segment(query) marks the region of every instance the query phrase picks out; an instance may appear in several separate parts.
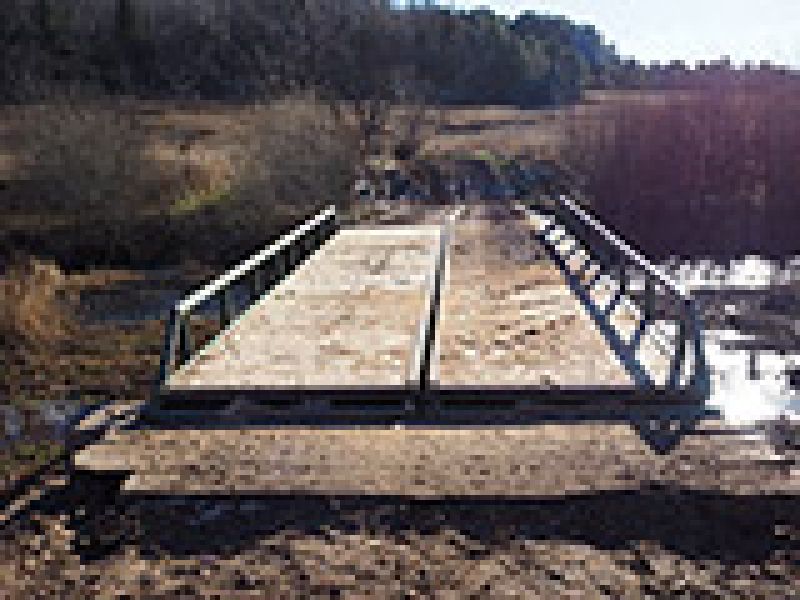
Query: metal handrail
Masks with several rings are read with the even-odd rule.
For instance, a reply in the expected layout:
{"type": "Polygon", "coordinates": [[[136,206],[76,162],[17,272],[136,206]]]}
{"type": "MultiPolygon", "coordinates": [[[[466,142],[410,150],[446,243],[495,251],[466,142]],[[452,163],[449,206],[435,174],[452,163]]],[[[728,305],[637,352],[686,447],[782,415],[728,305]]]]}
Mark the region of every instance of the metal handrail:
{"type": "Polygon", "coordinates": [[[690,298],[682,286],[670,278],[665,272],[610,230],[602,223],[567,196],[561,195],[558,200],[577,217],[601,234],[611,246],[617,249],[627,257],[634,265],[639,267],[649,276],[656,280],[685,302],[691,302],[690,298]]]}
{"type": "MultiPolygon", "coordinates": [[[[620,267],[620,287],[616,295],[617,302],[626,294],[631,279],[628,267],[632,267],[644,275],[644,315],[640,321],[638,330],[628,345],[621,341],[617,333],[612,345],[618,353],[640,383],[650,386],[655,386],[652,376],[640,362],[634,358],[643,331],[655,311],[655,300],[657,287],[673,300],[672,304],[678,306],[677,324],[678,330],[674,354],[672,354],[667,383],[668,389],[682,389],[681,378],[686,362],[686,344],[691,343],[693,359],[687,387],[706,398],[710,387],[708,364],[703,341],[703,333],[698,313],[693,301],[684,288],[668,276],[659,268],[571,198],[560,194],[552,205],[556,214],[568,228],[585,230],[588,239],[583,240],[589,250],[605,256],[608,262],[620,267]],[[598,249],[598,241],[603,247],[598,249]]],[[[580,232],[571,231],[580,239],[580,232]]]]}
{"type": "Polygon", "coordinates": [[[336,208],[332,204],[271,244],[202,287],[192,292],[176,303],[170,314],[159,372],[159,387],[163,386],[171,375],[191,358],[193,352],[189,321],[193,311],[215,297],[219,297],[220,311],[219,323],[221,332],[237,317],[232,296],[232,287],[246,277],[251,277],[251,296],[247,308],[287,274],[336,231],[338,224],[336,208]],[[264,268],[268,263],[273,263],[274,273],[268,279],[264,268]]]}

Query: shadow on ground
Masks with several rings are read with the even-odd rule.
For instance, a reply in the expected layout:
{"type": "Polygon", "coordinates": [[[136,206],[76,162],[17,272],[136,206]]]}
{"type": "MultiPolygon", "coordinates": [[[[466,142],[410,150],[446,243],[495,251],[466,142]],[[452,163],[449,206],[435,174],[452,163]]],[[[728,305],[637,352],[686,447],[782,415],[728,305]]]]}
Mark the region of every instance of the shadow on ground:
{"type": "Polygon", "coordinates": [[[232,557],[263,544],[264,540],[283,536],[325,538],[331,531],[399,540],[454,532],[486,549],[503,548],[514,542],[553,541],[581,544],[608,551],[629,550],[639,542],[651,542],[688,560],[711,561],[728,566],[763,563],[780,552],[799,557],[800,499],[794,496],[730,496],[680,489],[655,487],[641,490],[535,500],[506,498],[420,500],[398,497],[267,495],[192,496],[119,494],[120,477],[75,479],[70,489],[45,499],[37,509],[45,513],[61,513],[69,506],[69,527],[77,533],[76,550],[86,562],[109,558],[122,547],[134,547],[143,557],[184,559],[199,556],[232,557]]]}

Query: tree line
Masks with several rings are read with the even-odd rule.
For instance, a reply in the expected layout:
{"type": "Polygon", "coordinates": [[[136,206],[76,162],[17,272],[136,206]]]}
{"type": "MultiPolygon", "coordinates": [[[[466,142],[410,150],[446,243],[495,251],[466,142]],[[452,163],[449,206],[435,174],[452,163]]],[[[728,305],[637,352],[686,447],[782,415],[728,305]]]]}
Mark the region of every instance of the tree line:
{"type": "Polygon", "coordinates": [[[453,104],[509,104],[536,106],[577,100],[585,87],[612,84],[622,62],[593,27],[575,24],[564,18],[528,12],[512,20],[487,10],[457,11],[428,6],[399,10],[384,0],[103,0],[4,0],[0,5],[0,93],[5,101],[26,101],[76,87],[107,93],[135,94],[147,97],[180,97],[226,99],[269,98],[309,87],[337,99],[360,100],[367,98],[401,99],[411,97],[429,102],[453,104]]]}

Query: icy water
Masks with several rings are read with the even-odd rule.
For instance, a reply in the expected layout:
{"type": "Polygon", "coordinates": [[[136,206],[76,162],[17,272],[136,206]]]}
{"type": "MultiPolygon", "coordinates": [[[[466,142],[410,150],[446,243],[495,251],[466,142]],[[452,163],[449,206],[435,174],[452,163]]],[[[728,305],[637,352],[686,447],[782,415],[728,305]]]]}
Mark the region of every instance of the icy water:
{"type": "Polygon", "coordinates": [[[780,264],[755,256],[751,256],[724,264],[707,261],[678,262],[672,261],[662,266],[671,277],[693,295],[706,321],[706,349],[712,372],[712,407],[719,408],[725,421],[743,425],[773,420],[783,415],[796,419],[800,411],[800,257],[795,257],[780,264]]]}

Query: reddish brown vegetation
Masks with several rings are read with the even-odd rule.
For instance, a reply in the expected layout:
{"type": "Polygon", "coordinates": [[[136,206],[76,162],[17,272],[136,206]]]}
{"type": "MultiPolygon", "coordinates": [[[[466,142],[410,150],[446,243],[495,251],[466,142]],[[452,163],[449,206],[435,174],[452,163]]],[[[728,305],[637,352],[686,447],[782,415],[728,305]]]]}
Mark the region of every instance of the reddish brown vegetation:
{"type": "Polygon", "coordinates": [[[627,96],[610,103],[598,118],[568,120],[566,161],[583,176],[585,187],[599,213],[646,251],[658,255],[676,254],[732,256],[755,252],[778,256],[800,253],[796,228],[800,207],[795,199],[800,189],[800,80],[789,75],[754,73],[749,78],[741,73],[694,81],[684,91],[670,90],[659,96],[627,96]]]}

